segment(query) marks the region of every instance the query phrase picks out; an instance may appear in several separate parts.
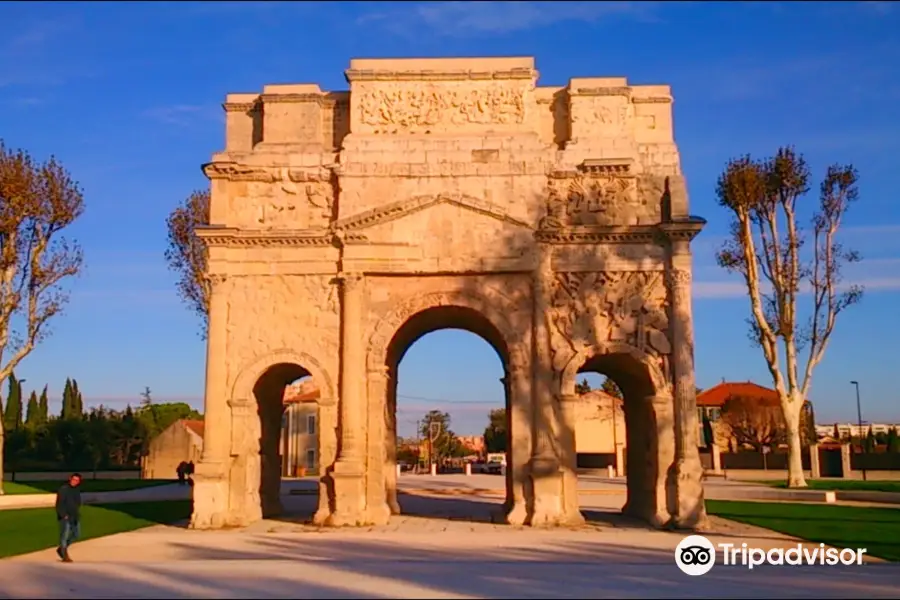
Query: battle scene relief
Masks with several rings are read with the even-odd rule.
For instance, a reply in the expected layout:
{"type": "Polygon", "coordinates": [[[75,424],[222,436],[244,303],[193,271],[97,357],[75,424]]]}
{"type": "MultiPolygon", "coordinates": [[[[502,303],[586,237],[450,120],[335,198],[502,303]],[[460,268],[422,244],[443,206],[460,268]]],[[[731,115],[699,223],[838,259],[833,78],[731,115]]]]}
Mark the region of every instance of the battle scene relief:
{"type": "Polygon", "coordinates": [[[656,357],[663,373],[667,373],[669,356],[672,350],[669,335],[668,301],[663,271],[610,271],[581,273],[557,273],[554,282],[549,315],[553,369],[559,373],[574,355],[585,347],[609,344],[623,344],[656,357]]]}
{"type": "Polygon", "coordinates": [[[639,178],[630,174],[628,164],[606,166],[592,173],[579,173],[573,176],[561,175],[548,179],[546,216],[540,224],[542,228],[549,229],[582,226],[649,225],[659,223],[661,199],[663,190],[656,180],[639,178]]]}
{"type": "Polygon", "coordinates": [[[323,229],[328,227],[334,218],[335,185],[331,171],[325,168],[318,168],[314,170],[283,167],[245,167],[241,173],[231,176],[230,184],[234,189],[229,200],[228,226],[254,230],[266,230],[277,229],[292,230],[323,229]]]}

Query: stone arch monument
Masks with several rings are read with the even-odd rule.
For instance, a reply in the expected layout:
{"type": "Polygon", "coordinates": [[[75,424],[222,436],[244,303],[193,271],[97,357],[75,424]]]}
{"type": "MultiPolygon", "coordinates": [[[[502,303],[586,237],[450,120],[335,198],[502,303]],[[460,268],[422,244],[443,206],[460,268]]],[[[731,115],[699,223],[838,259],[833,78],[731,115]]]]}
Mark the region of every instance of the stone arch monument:
{"type": "Polygon", "coordinates": [[[397,363],[412,343],[427,332],[446,327],[466,328],[491,343],[504,363],[511,436],[505,515],[514,524],[551,525],[579,523],[572,409],[576,374],[593,369],[612,377],[624,392],[628,446],[626,511],[659,526],[699,527],[705,520],[699,456],[692,341],[690,242],[705,222],[691,216],[673,133],[670,87],[662,85],[629,85],[625,78],[575,78],[566,87],[539,87],[533,58],[353,60],[346,74],[350,91],[324,92],[315,84],[264,86],[262,93],[227,95],[226,148],[202,168],[211,181],[211,225],[198,233],[208,246],[211,287],[205,402],[206,428],[202,462],[197,466],[192,527],[243,526],[279,510],[280,469],[272,399],[291,379],[310,374],[323,390],[319,408],[320,501],[315,521],[328,525],[382,524],[400,509],[396,496],[395,409],[397,363]]]}

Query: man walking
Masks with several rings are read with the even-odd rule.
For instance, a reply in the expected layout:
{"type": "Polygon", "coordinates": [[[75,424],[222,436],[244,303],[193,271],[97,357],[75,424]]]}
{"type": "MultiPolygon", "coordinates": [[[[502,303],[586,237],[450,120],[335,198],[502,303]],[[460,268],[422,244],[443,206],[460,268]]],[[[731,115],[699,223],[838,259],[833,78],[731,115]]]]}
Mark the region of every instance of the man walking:
{"type": "Polygon", "coordinates": [[[56,510],[60,534],[57,554],[63,562],[72,562],[67,549],[80,535],[80,524],[81,492],[79,488],[82,478],[79,473],[74,473],[69,477],[68,481],[59,488],[56,497],[56,510]]]}

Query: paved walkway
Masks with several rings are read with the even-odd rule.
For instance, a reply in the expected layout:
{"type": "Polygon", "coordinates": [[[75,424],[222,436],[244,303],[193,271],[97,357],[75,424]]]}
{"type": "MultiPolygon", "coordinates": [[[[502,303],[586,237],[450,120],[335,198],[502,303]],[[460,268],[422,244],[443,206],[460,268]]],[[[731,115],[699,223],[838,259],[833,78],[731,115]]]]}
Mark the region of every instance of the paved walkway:
{"type": "MultiPolygon", "coordinates": [[[[726,597],[895,598],[900,564],[876,564],[848,567],[730,567],[719,564],[703,577],[687,577],[675,567],[673,551],[683,535],[649,529],[616,513],[622,498],[613,494],[585,494],[581,500],[591,521],[586,527],[557,530],[520,529],[490,523],[491,513],[499,508],[500,498],[475,495],[452,497],[432,492],[432,496],[403,494],[401,501],[405,514],[386,526],[357,529],[320,529],[303,524],[301,517],[260,522],[247,530],[206,532],[161,526],[75,544],[72,552],[75,564],[60,564],[51,550],[0,561],[0,597],[11,598],[200,598],[477,598],[726,597]]],[[[713,518],[712,543],[730,542],[764,548],[793,547],[798,542],[781,534],[713,518]]],[[[314,510],[314,495],[285,496],[287,512],[302,516],[314,510]]]]}

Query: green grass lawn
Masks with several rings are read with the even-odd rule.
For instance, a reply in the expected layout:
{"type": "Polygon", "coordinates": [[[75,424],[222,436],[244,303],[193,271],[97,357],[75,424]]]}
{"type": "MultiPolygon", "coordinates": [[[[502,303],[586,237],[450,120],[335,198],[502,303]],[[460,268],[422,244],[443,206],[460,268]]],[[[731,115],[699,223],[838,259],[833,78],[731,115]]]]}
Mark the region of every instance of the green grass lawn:
{"type": "MultiPolygon", "coordinates": [[[[82,508],[80,541],[139,529],[158,524],[170,524],[189,519],[191,511],[191,501],[142,502],[100,505],[87,505],[82,508]]],[[[0,558],[18,555],[57,547],[59,532],[54,508],[0,510],[0,558]]]]}
{"type": "Polygon", "coordinates": [[[819,542],[840,548],[866,548],[868,555],[892,561],[900,561],[900,509],[828,505],[750,502],[707,500],[706,505],[710,514],[775,531],[814,542],[819,542]]]}
{"type": "MultiPolygon", "coordinates": [[[[807,480],[808,489],[826,491],[875,491],[900,493],[900,481],[869,481],[836,479],[832,480],[824,479],[818,479],[816,480],[807,480]]],[[[775,481],[762,481],[758,482],[774,487],[783,488],[787,487],[787,482],[780,480],[775,481]]]]}
{"type": "MultiPolygon", "coordinates": [[[[83,493],[88,492],[108,492],[125,491],[152,487],[174,483],[176,480],[146,480],[124,479],[102,479],[98,480],[84,479],[80,487],[83,493]]],[[[65,481],[47,480],[45,481],[11,482],[4,482],[3,487],[5,494],[14,495],[55,493],[65,481]]]]}

